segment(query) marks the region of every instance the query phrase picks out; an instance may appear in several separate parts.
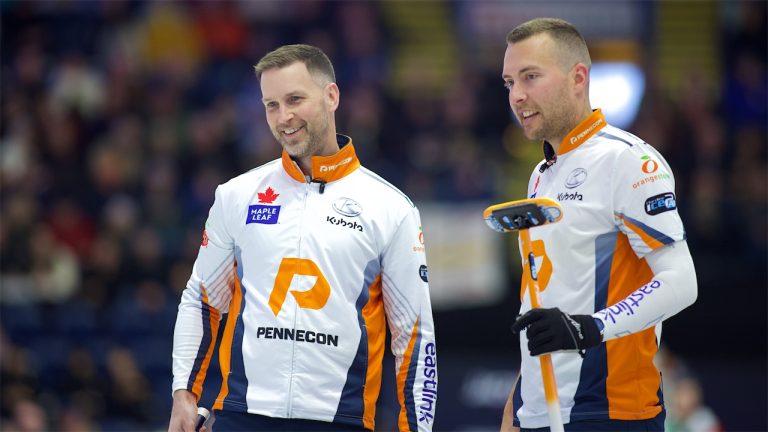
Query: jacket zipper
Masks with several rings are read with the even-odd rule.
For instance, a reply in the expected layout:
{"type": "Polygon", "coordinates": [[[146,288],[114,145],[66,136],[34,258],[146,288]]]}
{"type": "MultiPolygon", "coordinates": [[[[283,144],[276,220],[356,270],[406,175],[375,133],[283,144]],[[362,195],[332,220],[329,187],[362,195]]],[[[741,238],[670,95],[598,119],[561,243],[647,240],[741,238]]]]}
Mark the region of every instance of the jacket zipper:
{"type": "MultiPolygon", "coordinates": [[[[289,378],[288,397],[287,401],[286,418],[292,418],[292,388],[295,366],[296,345],[296,341],[292,340],[292,345],[291,366],[289,378]]],[[[299,232],[297,246],[297,258],[301,258],[301,244],[303,233],[303,223],[307,208],[308,197],[311,189],[312,183],[308,181],[306,184],[304,193],[303,206],[298,228],[299,232]]],[[[294,331],[297,329],[298,305],[294,303],[293,326],[294,331]]]]}

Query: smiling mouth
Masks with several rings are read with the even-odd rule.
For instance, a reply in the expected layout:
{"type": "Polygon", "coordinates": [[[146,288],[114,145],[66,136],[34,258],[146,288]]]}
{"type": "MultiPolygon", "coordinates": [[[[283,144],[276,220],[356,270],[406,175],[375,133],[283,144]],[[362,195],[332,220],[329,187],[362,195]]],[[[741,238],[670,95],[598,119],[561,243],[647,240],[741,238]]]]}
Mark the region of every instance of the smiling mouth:
{"type": "Polygon", "coordinates": [[[539,112],[531,110],[523,110],[518,112],[518,117],[519,115],[520,122],[523,126],[528,125],[531,121],[532,123],[533,119],[539,115],[539,112]]]}
{"type": "Polygon", "coordinates": [[[287,129],[283,129],[282,132],[285,136],[292,136],[302,129],[304,128],[304,126],[300,126],[300,127],[291,128],[287,129]]]}

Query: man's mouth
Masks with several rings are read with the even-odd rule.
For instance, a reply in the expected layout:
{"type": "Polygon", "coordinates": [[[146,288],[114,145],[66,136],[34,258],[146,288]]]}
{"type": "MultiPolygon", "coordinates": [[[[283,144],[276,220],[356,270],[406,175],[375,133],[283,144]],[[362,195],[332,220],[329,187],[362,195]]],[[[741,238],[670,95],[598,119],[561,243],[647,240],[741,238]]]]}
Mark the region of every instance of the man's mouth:
{"type": "Polygon", "coordinates": [[[533,118],[539,114],[537,111],[529,110],[521,110],[523,111],[519,111],[519,115],[521,123],[525,126],[530,120],[531,122],[533,118]]]}
{"type": "Polygon", "coordinates": [[[303,126],[299,127],[283,129],[282,132],[283,134],[287,136],[292,136],[303,128],[303,126]]]}

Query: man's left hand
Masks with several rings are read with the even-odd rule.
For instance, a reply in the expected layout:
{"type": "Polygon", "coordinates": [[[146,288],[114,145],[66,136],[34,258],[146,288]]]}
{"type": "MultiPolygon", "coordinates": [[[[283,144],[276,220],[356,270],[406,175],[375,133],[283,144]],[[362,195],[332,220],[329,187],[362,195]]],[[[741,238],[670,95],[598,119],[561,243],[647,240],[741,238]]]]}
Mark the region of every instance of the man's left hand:
{"type": "Polygon", "coordinates": [[[545,309],[531,309],[516,320],[512,327],[512,331],[516,333],[527,327],[528,348],[532,356],[563,350],[584,350],[599,345],[603,340],[594,318],[589,315],[570,315],[561,311],[557,308],[545,309]]]}

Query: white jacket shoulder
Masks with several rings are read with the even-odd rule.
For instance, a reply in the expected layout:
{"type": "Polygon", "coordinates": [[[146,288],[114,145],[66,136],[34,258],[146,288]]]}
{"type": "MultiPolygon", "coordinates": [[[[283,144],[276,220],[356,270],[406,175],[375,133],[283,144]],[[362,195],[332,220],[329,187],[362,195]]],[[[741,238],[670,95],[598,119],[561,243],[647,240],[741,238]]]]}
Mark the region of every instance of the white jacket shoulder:
{"type": "Polygon", "coordinates": [[[238,189],[242,186],[253,182],[259,179],[272,174],[277,170],[283,169],[282,168],[280,159],[276,159],[259,166],[237,176],[220,185],[221,190],[227,190],[238,189]]]}
{"type": "Polygon", "coordinates": [[[397,207],[403,207],[409,209],[415,208],[414,204],[409,197],[393,185],[374,172],[362,166],[358,170],[361,184],[369,193],[380,198],[379,202],[384,202],[391,205],[395,203],[397,207]]]}

